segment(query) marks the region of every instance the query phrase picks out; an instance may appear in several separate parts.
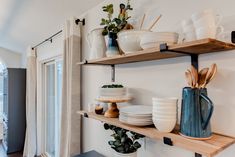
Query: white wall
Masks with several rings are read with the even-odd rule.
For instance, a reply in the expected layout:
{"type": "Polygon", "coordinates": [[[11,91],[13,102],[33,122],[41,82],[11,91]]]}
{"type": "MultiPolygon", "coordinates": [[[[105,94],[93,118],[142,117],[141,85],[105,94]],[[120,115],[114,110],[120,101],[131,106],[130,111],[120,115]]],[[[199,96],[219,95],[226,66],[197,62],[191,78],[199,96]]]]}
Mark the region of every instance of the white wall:
{"type": "MultiPolygon", "coordinates": [[[[155,61],[127,64],[117,66],[116,73],[116,78],[117,82],[121,83],[130,88],[135,98],[130,104],[143,104],[147,105],[151,104],[151,98],[155,96],[176,96],[180,98],[182,89],[186,84],[184,77],[184,72],[190,65],[190,57],[182,57],[174,59],[167,59],[159,61],[155,61]]],[[[218,64],[219,70],[215,79],[208,87],[209,94],[215,105],[215,110],[212,121],[213,131],[234,136],[235,136],[235,102],[233,93],[235,93],[235,72],[233,67],[235,66],[235,50],[229,52],[201,55],[199,59],[200,61],[200,67],[208,66],[214,62],[218,64]]],[[[234,7],[235,1],[231,0],[222,1],[220,0],[199,0],[195,1],[183,0],[179,1],[161,0],[131,0],[139,16],[143,12],[143,8],[156,7],[156,12],[161,12],[163,17],[155,29],[158,31],[172,31],[179,30],[179,25],[181,20],[190,16],[193,12],[201,10],[205,8],[213,8],[223,15],[224,19],[223,23],[227,29],[235,29],[234,7]]],[[[87,66],[83,67],[82,86],[82,105],[83,109],[88,109],[87,104],[93,102],[97,95],[98,89],[101,85],[110,81],[110,68],[102,66],[87,66]]],[[[93,150],[94,149],[109,157],[113,156],[110,148],[107,143],[111,138],[110,132],[104,131],[102,123],[91,119],[83,119],[83,134],[82,138],[83,144],[83,151],[93,150]]],[[[164,145],[161,141],[157,141],[146,138],[143,146],[139,152],[139,157],[157,157],[173,157],[177,156],[184,157],[193,157],[195,153],[175,147],[171,147],[164,145]]],[[[85,38],[88,32],[93,29],[99,27],[100,19],[105,16],[101,11],[102,4],[85,13],[86,25],[83,30],[83,57],[88,58],[90,51],[85,38]]],[[[50,57],[58,55],[62,52],[62,41],[60,36],[52,44],[48,43],[38,48],[38,55],[40,61],[50,57]]],[[[218,157],[234,157],[235,144],[218,155],[218,157]]],[[[119,0],[113,1],[109,1],[118,5],[119,0]]]]}
{"type": "Polygon", "coordinates": [[[20,68],[21,66],[21,54],[17,53],[14,52],[0,47],[0,62],[4,63],[7,67],[12,68],[20,68]]]}
{"type": "MultiPolygon", "coordinates": [[[[184,72],[190,65],[190,57],[182,57],[174,59],[167,59],[159,61],[155,61],[127,64],[117,66],[116,73],[116,81],[130,88],[134,95],[134,100],[130,104],[143,104],[147,105],[151,104],[151,98],[155,96],[176,96],[180,98],[182,89],[186,84],[184,76],[184,72]]],[[[235,136],[235,102],[234,98],[235,88],[235,73],[234,69],[235,63],[235,51],[229,51],[229,52],[201,55],[199,59],[200,67],[210,66],[213,62],[218,64],[218,74],[208,87],[209,95],[214,102],[215,106],[215,110],[212,121],[213,131],[233,136],[235,136]]],[[[231,29],[235,30],[234,6],[235,0],[227,0],[223,1],[219,0],[199,0],[195,1],[183,0],[179,1],[161,0],[150,0],[146,1],[138,0],[132,0],[132,3],[139,14],[144,11],[140,7],[145,8],[150,7],[157,7],[156,12],[160,12],[164,15],[155,29],[157,31],[172,31],[179,30],[181,20],[189,17],[194,12],[202,10],[206,8],[212,8],[216,10],[224,16],[223,24],[227,30],[231,29]]],[[[98,93],[98,88],[103,84],[110,82],[110,68],[99,66],[88,66],[83,67],[82,100],[83,109],[88,109],[87,104],[93,102],[98,93]]],[[[94,149],[109,157],[113,157],[112,152],[107,143],[111,139],[110,132],[103,130],[103,124],[97,121],[89,119],[84,119],[83,128],[83,150],[86,151],[94,149]]],[[[160,141],[155,141],[150,139],[146,139],[145,144],[139,152],[139,157],[157,157],[173,157],[177,156],[184,157],[193,157],[194,153],[179,148],[166,146],[160,141]]],[[[99,27],[100,19],[105,16],[101,12],[101,4],[86,14],[86,27],[84,28],[83,49],[83,54],[84,58],[88,57],[90,52],[84,36],[92,29],[99,27]]],[[[218,155],[218,157],[234,157],[235,144],[218,155]]],[[[108,1],[117,4],[121,1],[112,1],[108,1]]]]}

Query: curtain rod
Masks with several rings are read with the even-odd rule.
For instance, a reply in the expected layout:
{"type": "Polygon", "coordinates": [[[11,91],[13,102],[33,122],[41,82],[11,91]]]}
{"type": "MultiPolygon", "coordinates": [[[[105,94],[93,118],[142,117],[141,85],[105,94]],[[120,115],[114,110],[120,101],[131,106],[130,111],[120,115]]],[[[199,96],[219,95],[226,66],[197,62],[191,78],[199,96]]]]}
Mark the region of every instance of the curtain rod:
{"type": "MultiPolygon", "coordinates": [[[[52,38],[53,38],[63,32],[63,30],[60,30],[60,31],[51,36],[38,44],[32,47],[32,50],[41,45],[48,41],[52,42],[52,38]]],[[[82,23],[83,27],[85,24],[85,19],[79,20],[81,19],[77,19],[76,21],[75,19],[75,23],[78,25],[80,23],[82,23]]]]}

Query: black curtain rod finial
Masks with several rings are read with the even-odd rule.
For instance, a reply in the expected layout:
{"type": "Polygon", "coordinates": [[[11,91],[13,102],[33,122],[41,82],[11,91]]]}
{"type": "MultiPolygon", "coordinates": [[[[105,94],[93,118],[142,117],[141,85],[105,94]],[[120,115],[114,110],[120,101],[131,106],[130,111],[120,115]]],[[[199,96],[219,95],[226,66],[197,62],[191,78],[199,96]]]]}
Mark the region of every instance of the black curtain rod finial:
{"type": "Polygon", "coordinates": [[[85,23],[85,19],[79,20],[81,19],[78,19],[74,22],[78,25],[80,21],[84,27],[85,23]]]}

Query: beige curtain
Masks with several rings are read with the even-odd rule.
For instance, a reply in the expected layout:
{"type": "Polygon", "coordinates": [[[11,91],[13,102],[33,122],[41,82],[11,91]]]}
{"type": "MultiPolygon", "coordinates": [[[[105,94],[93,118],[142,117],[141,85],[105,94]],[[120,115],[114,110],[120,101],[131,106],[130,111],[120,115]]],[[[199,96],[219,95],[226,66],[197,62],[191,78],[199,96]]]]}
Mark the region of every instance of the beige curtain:
{"type": "Polygon", "coordinates": [[[36,155],[37,147],[37,140],[36,121],[36,96],[36,85],[37,81],[36,72],[36,52],[35,48],[33,51],[31,48],[29,48],[27,56],[27,73],[26,92],[26,119],[27,123],[26,136],[24,150],[23,156],[26,157],[33,157],[36,155]]]}
{"type": "Polygon", "coordinates": [[[80,141],[81,127],[80,116],[76,115],[76,111],[80,110],[80,78],[81,80],[80,71],[80,66],[75,63],[80,62],[81,53],[80,48],[81,50],[81,41],[80,26],[75,23],[75,18],[66,21],[63,32],[64,34],[64,42],[63,65],[63,76],[62,99],[62,114],[61,127],[60,150],[60,157],[69,157],[80,153],[80,141]]]}

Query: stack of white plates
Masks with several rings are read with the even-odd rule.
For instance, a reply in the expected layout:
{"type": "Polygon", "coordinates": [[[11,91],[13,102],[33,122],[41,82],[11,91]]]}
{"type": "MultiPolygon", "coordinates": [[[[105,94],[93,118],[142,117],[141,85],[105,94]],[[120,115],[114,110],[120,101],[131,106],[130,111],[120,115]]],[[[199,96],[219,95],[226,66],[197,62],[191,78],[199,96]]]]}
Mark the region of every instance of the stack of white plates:
{"type": "Polygon", "coordinates": [[[119,120],[124,123],[137,126],[146,126],[151,125],[153,124],[152,119],[152,106],[138,105],[136,106],[130,106],[121,108],[120,111],[119,120]]]}

